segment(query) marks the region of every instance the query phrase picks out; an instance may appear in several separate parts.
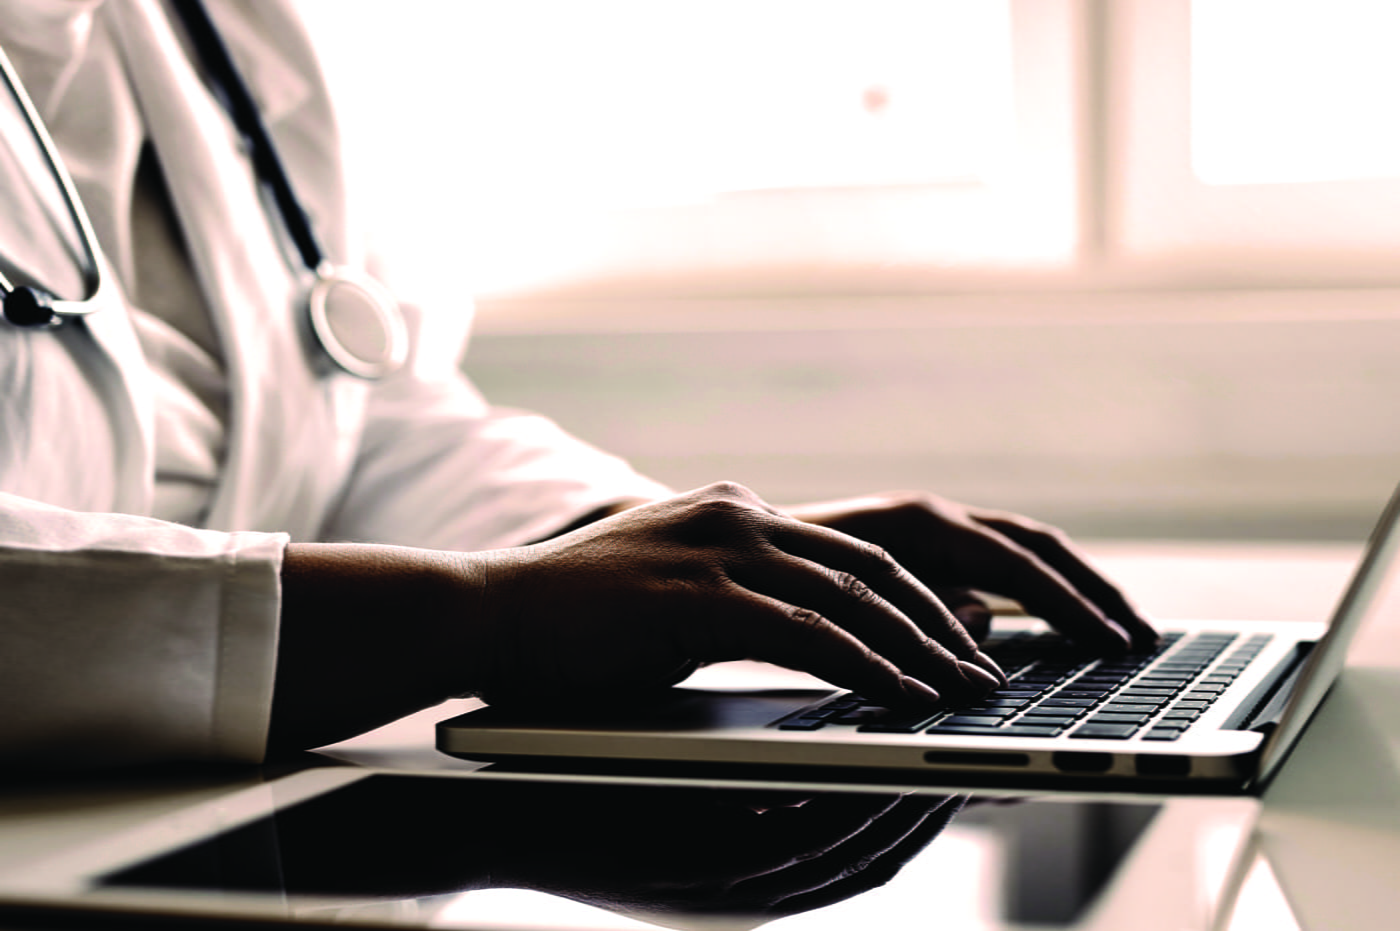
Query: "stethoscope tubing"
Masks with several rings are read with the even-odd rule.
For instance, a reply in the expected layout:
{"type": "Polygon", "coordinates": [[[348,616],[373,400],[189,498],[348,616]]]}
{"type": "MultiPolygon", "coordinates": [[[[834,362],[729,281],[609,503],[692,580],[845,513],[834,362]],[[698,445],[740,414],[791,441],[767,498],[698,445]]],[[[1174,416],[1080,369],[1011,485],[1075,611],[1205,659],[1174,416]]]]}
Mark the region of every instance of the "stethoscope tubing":
{"type": "Polygon", "coordinates": [[[86,259],[82,270],[85,294],[78,300],[61,299],[43,289],[17,284],[0,272],[0,287],[3,291],[3,316],[16,326],[54,328],[68,318],[86,316],[101,306],[95,299],[103,289],[104,279],[93,229],[76,189],[39,114],[7,56],[0,48],[0,76],[22,114],[54,181],[58,186],[86,259]]]}
{"type": "MultiPolygon", "coordinates": [[[[284,230],[314,281],[307,297],[307,324],[326,361],[356,377],[375,380],[401,368],[408,355],[408,338],[403,313],[389,293],[369,276],[336,266],[328,260],[251,93],[202,0],[171,0],[170,6],[185,29],[214,98],[220,102],[244,140],[257,178],[271,194],[284,230]]],[[[103,285],[96,238],[73,185],[42,122],[7,59],[0,52],[0,67],[61,189],[88,259],[84,272],[88,292],[82,301],[63,301],[37,288],[17,286],[0,275],[5,320],[25,328],[57,327],[67,319],[91,313],[101,305],[93,300],[103,285]]]]}
{"type": "Polygon", "coordinates": [[[269,188],[285,227],[308,271],[319,274],[326,257],[318,241],[309,218],[294,191],[288,174],[259,110],[228,49],[201,0],[171,0],[171,8],[180,19],[206,72],[205,76],[216,98],[222,103],[235,127],[248,143],[248,150],[258,177],[269,188]]]}

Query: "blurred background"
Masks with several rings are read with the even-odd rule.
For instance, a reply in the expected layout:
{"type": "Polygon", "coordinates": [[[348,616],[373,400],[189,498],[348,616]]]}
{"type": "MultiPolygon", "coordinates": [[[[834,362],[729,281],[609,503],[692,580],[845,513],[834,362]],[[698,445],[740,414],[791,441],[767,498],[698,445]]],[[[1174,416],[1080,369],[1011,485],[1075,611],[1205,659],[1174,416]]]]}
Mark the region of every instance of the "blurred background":
{"type": "Polygon", "coordinates": [[[336,91],[363,217],[395,287],[411,299],[477,307],[468,371],[496,403],[538,409],[678,489],[733,478],[778,503],[910,486],[1035,515],[1085,537],[1359,540],[1400,471],[1400,4],[1376,0],[639,0],[302,0],[336,91]]]}

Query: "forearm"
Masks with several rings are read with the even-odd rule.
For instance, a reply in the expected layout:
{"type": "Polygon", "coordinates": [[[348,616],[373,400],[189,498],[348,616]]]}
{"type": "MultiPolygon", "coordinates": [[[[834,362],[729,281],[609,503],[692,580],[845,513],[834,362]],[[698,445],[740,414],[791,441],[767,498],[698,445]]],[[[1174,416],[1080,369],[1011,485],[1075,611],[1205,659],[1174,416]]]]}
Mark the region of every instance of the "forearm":
{"type": "Polygon", "coordinates": [[[272,750],[304,749],[343,739],[439,702],[467,688],[472,676],[466,666],[471,654],[464,647],[467,629],[485,584],[484,561],[470,554],[363,544],[291,544],[283,562],[281,626],[269,741],[272,750]]]}

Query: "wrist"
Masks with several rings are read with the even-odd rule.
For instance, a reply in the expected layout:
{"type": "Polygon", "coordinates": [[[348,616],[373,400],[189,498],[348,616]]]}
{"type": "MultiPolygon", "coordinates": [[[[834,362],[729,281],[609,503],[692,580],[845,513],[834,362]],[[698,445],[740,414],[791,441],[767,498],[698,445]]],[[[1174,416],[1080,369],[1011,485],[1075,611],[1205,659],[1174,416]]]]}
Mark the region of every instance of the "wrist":
{"type": "Polygon", "coordinates": [[[360,544],[291,544],[283,563],[281,624],[272,717],[272,741],[276,746],[304,748],[342,739],[439,702],[470,687],[472,657],[467,642],[487,577],[481,561],[471,554],[360,544]]]}

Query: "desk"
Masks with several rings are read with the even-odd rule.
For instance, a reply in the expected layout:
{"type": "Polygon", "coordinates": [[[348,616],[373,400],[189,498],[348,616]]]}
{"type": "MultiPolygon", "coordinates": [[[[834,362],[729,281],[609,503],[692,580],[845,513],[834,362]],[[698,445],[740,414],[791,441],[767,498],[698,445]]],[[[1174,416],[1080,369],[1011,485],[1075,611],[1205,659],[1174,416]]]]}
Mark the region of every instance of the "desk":
{"type": "MultiPolygon", "coordinates": [[[[1400,618],[1363,632],[1351,651],[1348,668],[1264,800],[1258,846],[1303,928],[1349,931],[1387,926],[1400,912],[1400,884],[1394,875],[1400,864],[1400,618]]],[[[1355,547],[1322,546],[1137,544],[1115,543],[1091,547],[1101,565],[1154,617],[1315,619],[1326,616],[1346,580],[1358,551],[1355,547]]],[[[258,781],[260,774],[245,770],[103,784],[100,788],[70,784],[12,789],[0,798],[0,870],[62,846],[99,828],[124,826],[213,797],[235,786],[258,781]]],[[[324,761],[409,769],[471,770],[475,764],[444,757],[431,749],[433,723],[456,709],[439,707],[319,752],[324,761]]],[[[1242,931],[1276,931],[1278,925],[1244,912],[1235,926],[1242,931]]]]}
{"type": "MultiPolygon", "coordinates": [[[[1302,928],[1341,931],[1393,926],[1400,918],[1400,753],[1400,617],[1362,631],[1349,652],[1347,668],[1277,778],[1266,792],[1258,834],[1261,848],[1302,928]]],[[[1101,564],[1156,616],[1314,619],[1326,616],[1348,578],[1358,551],[1350,547],[1118,546],[1098,548],[1101,564]]]]}

